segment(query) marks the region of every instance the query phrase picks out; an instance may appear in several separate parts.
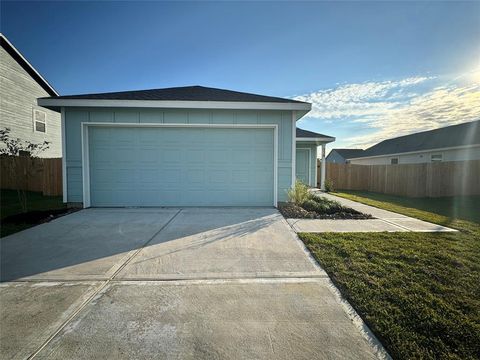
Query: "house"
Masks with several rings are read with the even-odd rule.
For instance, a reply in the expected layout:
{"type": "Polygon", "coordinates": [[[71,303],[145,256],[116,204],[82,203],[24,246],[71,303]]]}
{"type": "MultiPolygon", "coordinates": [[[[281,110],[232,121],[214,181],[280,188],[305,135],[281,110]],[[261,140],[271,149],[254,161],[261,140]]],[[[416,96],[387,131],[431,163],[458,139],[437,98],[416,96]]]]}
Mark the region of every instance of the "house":
{"type": "Polygon", "coordinates": [[[48,96],[59,96],[56,91],[28,61],[8,40],[4,35],[0,33],[0,79],[1,83],[0,92],[0,128],[9,128],[11,132],[11,137],[34,143],[42,143],[47,140],[50,144],[47,150],[39,154],[40,157],[51,158],[62,156],[61,139],[61,118],[58,112],[37,106],[37,98],[48,96]]]}
{"type": "Polygon", "coordinates": [[[287,191],[295,182],[297,148],[315,147],[333,139],[329,137],[314,137],[296,138],[296,122],[311,110],[311,104],[294,100],[198,86],[109,93],[46,97],[38,99],[38,104],[47,109],[61,113],[63,134],[64,160],[64,201],[68,203],[82,203],[84,207],[97,206],[271,206],[287,199],[287,191]]]}
{"type": "Polygon", "coordinates": [[[332,149],[326,158],[326,162],[329,163],[335,163],[339,164],[343,163],[347,163],[350,161],[347,159],[353,158],[360,157],[364,151],[363,149],[332,149]]]}
{"type": "Polygon", "coordinates": [[[358,157],[350,158],[351,164],[372,165],[424,163],[446,161],[455,161],[476,160],[480,159],[480,120],[469,122],[403,136],[383,141],[367,149],[358,157]]]}
{"type": "MultiPolygon", "coordinates": [[[[317,177],[317,150],[318,146],[321,146],[322,150],[321,156],[322,160],[325,160],[326,144],[335,141],[335,138],[330,136],[317,133],[298,128],[296,130],[296,158],[295,162],[296,174],[297,179],[312,187],[316,187],[317,177]]],[[[321,174],[325,174],[325,161],[322,162],[322,169],[321,174]]],[[[324,189],[325,178],[322,175],[321,188],[324,189]]]]}

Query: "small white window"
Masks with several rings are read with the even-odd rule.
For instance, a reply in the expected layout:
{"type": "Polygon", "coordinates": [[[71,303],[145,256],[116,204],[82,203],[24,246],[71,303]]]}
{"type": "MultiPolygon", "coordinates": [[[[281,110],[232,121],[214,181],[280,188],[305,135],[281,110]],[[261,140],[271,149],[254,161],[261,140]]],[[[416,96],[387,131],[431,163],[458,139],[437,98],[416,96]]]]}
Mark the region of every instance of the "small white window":
{"type": "Polygon", "coordinates": [[[439,162],[443,161],[443,154],[439,153],[441,154],[432,154],[431,157],[431,162],[439,162]]]}
{"type": "Polygon", "coordinates": [[[398,160],[400,159],[396,158],[391,158],[391,164],[398,164],[398,160]]]}
{"type": "Polygon", "coordinates": [[[37,132],[46,133],[46,120],[47,116],[46,113],[42,111],[37,109],[33,109],[33,124],[34,132],[37,132]]]}

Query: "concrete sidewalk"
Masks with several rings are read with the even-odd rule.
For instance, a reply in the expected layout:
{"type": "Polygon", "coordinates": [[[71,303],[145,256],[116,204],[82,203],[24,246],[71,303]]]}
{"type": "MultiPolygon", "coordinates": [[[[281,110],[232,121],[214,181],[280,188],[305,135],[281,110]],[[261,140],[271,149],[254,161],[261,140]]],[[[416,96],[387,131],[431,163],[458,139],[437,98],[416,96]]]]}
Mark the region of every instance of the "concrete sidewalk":
{"type": "Polygon", "coordinates": [[[372,215],[376,219],[354,220],[340,220],[318,219],[286,219],[296,232],[457,232],[457,230],[446,227],[396,213],[360,203],[318,191],[317,194],[328,199],[337,201],[344,206],[349,207],[363,213],[372,215]]]}

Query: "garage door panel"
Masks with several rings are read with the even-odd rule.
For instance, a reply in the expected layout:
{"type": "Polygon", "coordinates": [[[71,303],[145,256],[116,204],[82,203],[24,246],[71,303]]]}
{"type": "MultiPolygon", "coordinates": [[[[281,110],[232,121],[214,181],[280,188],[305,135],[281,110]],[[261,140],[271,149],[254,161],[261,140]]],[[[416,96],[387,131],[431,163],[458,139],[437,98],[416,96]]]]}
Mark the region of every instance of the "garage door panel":
{"type": "Polygon", "coordinates": [[[231,178],[228,170],[220,169],[212,169],[212,170],[208,172],[208,179],[209,183],[215,186],[217,186],[223,184],[228,184],[231,178]]]}
{"type": "Polygon", "coordinates": [[[228,149],[227,149],[223,147],[223,148],[211,150],[206,151],[206,155],[207,161],[208,162],[212,164],[228,164],[229,162],[228,149]]]}
{"type": "Polygon", "coordinates": [[[269,128],[260,129],[256,128],[241,129],[237,128],[192,128],[140,127],[116,128],[90,127],[89,134],[91,206],[269,206],[273,205],[274,161],[274,142],[273,129],[269,128]]]}
{"type": "Polygon", "coordinates": [[[186,150],[186,159],[187,163],[192,164],[204,163],[206,157],[205,154],[204,150],[201,148],[195,148],[190,150],[186,150]]]}
{"type": "Polygon", "coordinates": [[[179,149],[177,145],[177,147],[170,146],[172,147],[164,147],[160,149],[160,153],[161,161],[165,164],[178,164],[181,160],[181,149],[179,149]]]}

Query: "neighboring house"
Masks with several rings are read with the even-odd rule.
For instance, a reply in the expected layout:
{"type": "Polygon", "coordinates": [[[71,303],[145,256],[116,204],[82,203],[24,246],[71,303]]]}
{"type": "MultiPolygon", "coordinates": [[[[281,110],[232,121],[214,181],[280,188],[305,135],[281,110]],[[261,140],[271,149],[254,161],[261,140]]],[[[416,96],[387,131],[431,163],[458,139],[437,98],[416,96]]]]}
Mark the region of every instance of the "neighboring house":
{"type": "Polygon", "coordinates": [[[335,163],[339,164],[348,163],[348,159],[362,156],[362,155],[364,151],[363,149],[332,149],[329,154],[326,158],[326,162],[329,163],[335,163]]]}
{"type": "MultiPolygon", "coordinates": [[[[336,138],[298,128],[296,130],[296,159],[295,163],[296,171],[296,177],[309,186],[316,187],[317,177],[317,149],[320,144],[322,147],[322,160],[325,156],[325,144],[335,141],[336,138]]],[[[325,161],[322,161],[322,170],[325,163],[325,161]]],[[[325,169],[321,172],[325,175],[325,169]]],[[[324,177],[322,182],[324,185],[324,177]]]]}
{"type": "Polygon", "coordinates": [[[310,111],[311,104],[293,100],[197,86],[185,87],[111,93],[48,97],[38,99],[39,105],[62,114],[64,150],[64,201],[70,203],[83,203],[83,207],[98,206],[271,206],[287,199],[287,190],[294,184],[297,141],[307,146],[322,144],[323,138],[296,138],[296,121],[310,111]]]}
{"type": "Polygon", "coordinates": [[[445,161],[455,161],[476,160],[480,159],[480,120],[465,123],[399,137],[383,141],[365,150],[362,155],[354,158],[349,158],[352,164],[372,165],[393,164],[425,163],[445,161]]]}
{"type": "Polygon", "coordinates": [[[4,35],[0,33],[0,41],[1,45],[0,54],[0,128],[11,128],[11,137],[35,143],[49,142],[49,149],[39,154],[40,157],[53,158],[62,156],[61,137],[61,118],[58,112],[46,109],[37,105],[37,98],[48,96],[59,96],[55,90],[22,55],[8,40],[4,35]]]}

